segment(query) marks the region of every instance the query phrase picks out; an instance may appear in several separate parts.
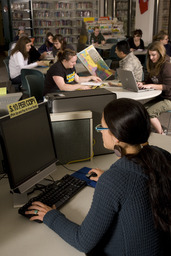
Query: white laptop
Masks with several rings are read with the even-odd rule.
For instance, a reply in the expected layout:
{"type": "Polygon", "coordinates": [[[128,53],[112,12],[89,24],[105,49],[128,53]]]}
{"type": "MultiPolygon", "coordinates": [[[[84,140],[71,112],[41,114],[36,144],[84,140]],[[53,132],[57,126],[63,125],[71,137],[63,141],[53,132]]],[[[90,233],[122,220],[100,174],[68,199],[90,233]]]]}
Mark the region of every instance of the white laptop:
{"type": "Polygon", "coordinates": [[[154,90],[155,89],[144,88],[140,89],[140,87],[139,89],[137,83],[134,76],[133,72],[128,70],[124,70],[120,68],[118,68],[117,71],[118,76],[120,81],[121,81],[122,85],[123,88],[130,91],[137,92],[141,92],[154,90]]]}

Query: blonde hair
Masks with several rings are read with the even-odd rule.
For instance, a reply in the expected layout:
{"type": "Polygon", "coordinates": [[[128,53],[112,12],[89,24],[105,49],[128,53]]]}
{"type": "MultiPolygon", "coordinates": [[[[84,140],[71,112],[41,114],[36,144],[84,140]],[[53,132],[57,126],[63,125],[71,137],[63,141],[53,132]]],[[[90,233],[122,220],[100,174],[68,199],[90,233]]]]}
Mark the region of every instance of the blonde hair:
{"type": "Polygon", "coordinates": [[[164,30],[160,30],[162,31],[159,31],[159,33],[155,35],[154,34],[153,41],[157,41],[164,40],[165,36],[168,36],[168,32],[167,34],[164,30]]]}
{"type": "Polygon", "coordinates": [[[148,48],[147,53],[147,70],[150,75],[150,77],[155,76],[156,76],[160,73],[162,65],[165,63],[166,59],[166,50],[164,46],[161,42],[157,41],[153,42],[148,48]],[[157,62],[155,63],[152,62],[150,58],[149,51],[154,51],[158,52],[159,56],[160,56],[157,62]]]}

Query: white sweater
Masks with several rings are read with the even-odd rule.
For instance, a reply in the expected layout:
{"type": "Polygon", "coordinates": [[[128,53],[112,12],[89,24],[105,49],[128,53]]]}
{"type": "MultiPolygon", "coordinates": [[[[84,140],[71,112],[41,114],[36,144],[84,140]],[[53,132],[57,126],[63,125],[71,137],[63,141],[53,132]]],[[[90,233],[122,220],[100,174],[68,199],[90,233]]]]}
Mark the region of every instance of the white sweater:
{"type": "Polygon", "coordinates": [[[28,63],[28,59],[24,59],[23,55],[22,53],[18,51],[19,52],[17,52],[10,56],[9,65],[9,70],[11,79],[13,79],[21,74],[21,69],[26,68],[26,69],[30,69],[35,67],[37,66],[37,62],[29,64],[28,63]]]}

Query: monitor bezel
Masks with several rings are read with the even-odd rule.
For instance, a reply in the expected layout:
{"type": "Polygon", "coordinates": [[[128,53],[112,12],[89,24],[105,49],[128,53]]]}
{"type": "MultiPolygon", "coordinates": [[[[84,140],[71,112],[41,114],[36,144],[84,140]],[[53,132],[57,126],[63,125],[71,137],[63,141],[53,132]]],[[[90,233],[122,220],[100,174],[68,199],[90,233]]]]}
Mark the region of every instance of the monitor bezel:
{"type": "MultiPolygon", "coordinates": [[[[50,131],[54,153],[54,157],[51,161],[47,163],[38,170],[31,176],[29,176],[24,182],[23,180],[17,183],[14,180],[14,174],[9,161],[8,156],[9,158],[6,148],[3,137],[4,135],[3,133],[2,122],[8,120],[10,121],[10,116],[8,115],[4,116],[0,118],[0,142],[2,147],[2,151],[4,159],[4,163],[3,164],[5,173],[9,174],[8,175],[9,184],[11,189],[14,193],[23,193],[27,191],[36,184],[45,178],[49,175],[54,171],[56,170],[56,164],[58,160],[54,141],[54,137],[53,132],[48,106],[49,105],[45,102],[38,104],[38,109],[32,110],[33,111],[39,111],[39,107],[40,108],[44,107],[46,111],[47,117],[49,124],[50,131]]],[[[21,116],[15,117],[13,117],[18,119],[22,118],[22,115],[21,116]]],[[[24,115],[28,115],[30,112],[26,113],[22,114],[24,115]]]]}

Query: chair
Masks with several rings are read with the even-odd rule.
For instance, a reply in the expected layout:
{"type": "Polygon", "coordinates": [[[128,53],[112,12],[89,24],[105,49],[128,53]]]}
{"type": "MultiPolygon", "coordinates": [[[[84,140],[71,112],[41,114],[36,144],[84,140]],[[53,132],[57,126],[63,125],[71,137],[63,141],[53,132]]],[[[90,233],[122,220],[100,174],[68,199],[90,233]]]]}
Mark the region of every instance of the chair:
{"type": "Polygon", "coordinates": [[[24,94],[29,95],[29,89],[27,81],[26,83],[26,78],[24,78],[28,75],[35,75],[42,78],[43,80],[44,78],[44,76],[42,72],[35,69],[21,69],[21,77],[22,89],[24,94]]]}
{"type": "Polygon", "coordinates": [[[21,91],[20,89],[21,85],[22,84],[12,84],[11,78],[10,78],[9,63],[9,59],[11,58],[7,57],[4,59],[3,60],[3,61],[5,65],[8,76],[9,82],[10,80],[13,87],[14,87],[16,92],[21,91]]]}
{"type": "Polygon", "coordinates": [[[35,75],[35,74],[33,75],[27,75],[25,76],[25,80],[27,84],[28,92],[29,97],[35,96],[35,97],[37,101],[38,102],[39,102],[43,101],[43,97],[44,81],[44,76],[35,75]]]}
{"type": "Polygon", "coordinates": [[[106,38],[106,43],[112,43],[110,44],[114,43],[112,44],[117,44],[118,40],[119,39],[113,38],[108,38],[107,40],[106,38]]]}

